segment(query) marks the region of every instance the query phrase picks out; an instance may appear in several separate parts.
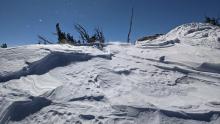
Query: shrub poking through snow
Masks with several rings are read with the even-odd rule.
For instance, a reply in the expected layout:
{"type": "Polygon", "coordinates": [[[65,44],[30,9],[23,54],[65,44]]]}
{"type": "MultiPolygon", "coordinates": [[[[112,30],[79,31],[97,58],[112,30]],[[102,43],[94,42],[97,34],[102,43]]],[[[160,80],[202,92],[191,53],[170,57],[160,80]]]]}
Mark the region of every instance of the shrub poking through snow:
{"type": "Polygon", "coordinates": [[[205,19],[205,23],[208,23],[213,25],[220,26],[219,21],[220,18],[211,17],[213,18],[211,18],[206,16],[205,19]]]}
{"type": "Polygon", "coordinates": [[[7,44],[5,43],[4,42],[1,46],[1,48],[7,48],[7,44]]]}

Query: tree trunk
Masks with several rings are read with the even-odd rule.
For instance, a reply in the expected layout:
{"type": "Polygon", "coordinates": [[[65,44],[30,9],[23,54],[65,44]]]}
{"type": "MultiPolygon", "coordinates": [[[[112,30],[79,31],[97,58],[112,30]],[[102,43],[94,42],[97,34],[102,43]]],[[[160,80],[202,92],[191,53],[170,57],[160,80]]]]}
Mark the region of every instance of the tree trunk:
{"type": "Polygon", "coordinates": [[[130,36],[132,28],[133,20],[134,14],[133,16],[134,12],[134,9],[132,7],[132,11],[130,20],[129,33],[128,31],[127,43],[131,42],[130,41],[130,36]]]}

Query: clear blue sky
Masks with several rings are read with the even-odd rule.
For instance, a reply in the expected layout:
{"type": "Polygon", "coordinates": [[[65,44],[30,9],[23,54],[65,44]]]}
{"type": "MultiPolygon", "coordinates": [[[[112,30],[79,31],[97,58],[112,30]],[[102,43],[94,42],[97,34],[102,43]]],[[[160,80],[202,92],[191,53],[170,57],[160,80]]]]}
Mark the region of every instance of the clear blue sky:
{"type": "Polygon", "coordinates": [[[37,43],[38,40],[37,35],[39,34],[44,36],[53,41],[57,41],[55,34],[54,36],[56,22],[59,22],[63,31],[71,33],[75,38],[79,38],[79,36],[74,30],[74,24],[79,23],[84,25],[88,30],[91,33],[96,26],[101,26],[106,36],[106,39],[112,41],[125,41],[127,36],[130,14],[131,7],[134,6],[134,23],[131,38],[133,41],[142,36],[158,33],[165,33],[178,25],[185,23],[202,21],[205,15],[216,17],[220,17],[220,0],[0,0],[0,43],[6,42],[9,46],[12,45],[30,44],[37,43]]]}

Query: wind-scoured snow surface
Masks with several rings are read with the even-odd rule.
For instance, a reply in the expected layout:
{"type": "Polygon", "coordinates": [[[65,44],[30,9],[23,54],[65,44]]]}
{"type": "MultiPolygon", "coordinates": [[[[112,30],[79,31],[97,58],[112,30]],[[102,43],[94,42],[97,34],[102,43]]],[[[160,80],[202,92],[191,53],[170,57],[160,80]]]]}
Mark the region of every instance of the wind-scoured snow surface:
{"type": "Polygon", "coordinates": [[[181,25],[168,33],[154,40],[137,42],[135,46],[126,44],[114,43],[106,45],[103,50],[88,46],[52,45],[30,45],[4,49],[0,49],[0,123],[19,124],[120,124],[220,124],[220,37],[220,28],[208,24],[196,23],[181,25]]]}

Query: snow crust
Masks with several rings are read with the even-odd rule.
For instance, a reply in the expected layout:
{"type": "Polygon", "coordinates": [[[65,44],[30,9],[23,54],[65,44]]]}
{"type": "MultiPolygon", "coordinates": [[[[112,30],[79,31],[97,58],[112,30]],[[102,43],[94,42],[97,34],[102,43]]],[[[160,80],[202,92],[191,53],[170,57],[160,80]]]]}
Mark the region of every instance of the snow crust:
{"type": "Polygon", "coordinates": [[[192,23],[180,26],[154,40],[138,42],[134,45],[115,43],[110,43],[102,50],[89,46],[51,45],[32,45],[22,46],[4,49],[0,49],[0,123],[19,124],[75,124],[105,123],[110,124],[114,123],[119,124],[144,124],[187,124],[191,123],[200,124],[220,124],[220,52],[218,39],[220,35],[219,28],[211,25],[200,23],[192,23]]]}

